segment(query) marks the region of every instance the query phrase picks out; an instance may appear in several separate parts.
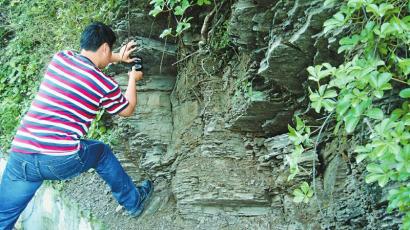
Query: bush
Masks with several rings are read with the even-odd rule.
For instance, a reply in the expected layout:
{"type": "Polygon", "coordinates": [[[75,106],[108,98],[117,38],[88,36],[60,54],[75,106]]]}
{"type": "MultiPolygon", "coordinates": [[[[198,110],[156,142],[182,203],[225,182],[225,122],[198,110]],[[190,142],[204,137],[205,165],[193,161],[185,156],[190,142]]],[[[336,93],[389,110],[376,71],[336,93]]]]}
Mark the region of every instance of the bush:
{"type": "Polygon", "coordinates": [[[10,1],[0,0],[0,8],[5,15],[5,21],[0,29],[0,44],[5,44],[4,48],[0,49],[0,95],[1,106],[0,111],[0,145],[2,151],[6,151],[10,146],[14,132],[19,120],[24,114],[38,89],[46,65],[54,53],[63,49],[78,49],[80,35],[84,27],[92,21],[101,21],[109,24],[117,17],[121,0],[98,0],[94,1],[54,0],[10,1]]]}
{"type": "MultiPolygon", "coordinates": [[[[332,128],[335,134],[342,132],[346,135],[354,135],[358,126],[365,127],[370,133],[364,146],[356,146],[357,158],[357,164],[364,160],[367,169],[366,182],[371,183],[376,182],[382,187],[389,183],[395,184],[396,188],[390,190],[388,211],[397,210],[404,213],[402,229],[410,229],[410,223],[410,109],[409,105],[410,91],[410,60],[409,56],[410,46],[410,3],[405,0],[349,0],[343,2],[339,11],[324,23],[323,35],[329,37],[329,41],[335,40],[342,34],[346,35],[339,40],[339,53],[345,54],[345,62],[339,66],[334,67],[327,63],[307,68],[309,79],[315,83],[317,88],[309,89],[310,106],[319,114],[322,110],[337,121],[332,128]],[[395,103],[387,102],[392,99],[395,103]]],[[[290,135],[296,147],[294,151],[288,158],[292,178],[299,172],[297,163],[302,154],[314,148],[309,140],[311,134],[310,129],[306,129],[304,123],[298,117],[296,129],[289,127],[290,135]]],[[[336,1],[327,0],[327,4],[333,5],[336,1]]]]}

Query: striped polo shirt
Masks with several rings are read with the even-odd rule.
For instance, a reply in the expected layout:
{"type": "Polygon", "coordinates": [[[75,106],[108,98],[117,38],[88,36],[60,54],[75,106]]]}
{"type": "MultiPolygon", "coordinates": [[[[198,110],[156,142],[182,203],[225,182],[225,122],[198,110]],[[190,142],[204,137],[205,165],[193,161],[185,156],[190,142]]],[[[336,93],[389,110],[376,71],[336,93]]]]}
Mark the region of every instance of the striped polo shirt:
{"type": "Polygon", "coordinates": [[[108,76],[104,74],[87,58],[79,54],[72,51],[63,51],[54,55],[46,70],[38,92],[25,116],[21,121],[12,143],[11,151],[27,154],[37,153],[51,155],[68,155],[76,153],[80,147],[79,143],[81,138],[86,134],[92,121],[96,116],[98,110],[102,108],[110,114],[117,114],[130,104],[122,93],[118,83],[108,76]]]}

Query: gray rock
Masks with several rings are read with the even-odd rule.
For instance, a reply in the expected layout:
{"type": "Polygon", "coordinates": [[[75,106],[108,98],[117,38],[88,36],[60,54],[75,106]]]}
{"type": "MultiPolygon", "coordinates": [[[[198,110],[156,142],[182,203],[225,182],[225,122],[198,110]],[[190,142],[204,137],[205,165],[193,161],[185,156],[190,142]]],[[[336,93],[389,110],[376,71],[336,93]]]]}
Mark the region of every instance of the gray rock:
{"type": "MultiPolygon", "coordinates": [[[[224,50],[208,50],[205,44],[201,52],[195,53],[173,66],[179,54],[189,55],[200,37],[196,29],[202,27],[202,18],[212,7],[207,8],[192,21],[193,30],[185,35],[185,45],[177,48],[172,39],[166,43],[157,37],[167,25],[167,20],[155,20],[147,15],[148,2],[135,2],[131,14],[131,37],[138,38],[144,49],[141,53],[146,64],[145,79],[138,83],[138,107],[132,118],[114,118],[114,126],[118,132],[119,143],[113,148],[122,165],[136,183],[148,177],[155,181],[155,193],[153,201],[141,219],[130,220],[112,213],[117,205],[110,195],[97,193],[107,189],[103,183],[86,175],[85,179],[76,179],[66,187],[67,192],[85,208],[91,210],[110,224],[111,229],[357,229],[397,229],[400,217],[395,214],[385,214],[386,191],[363,181],[364,167],[351,162],[353,155],[351,139],[336,138],[328,143],[321,143],[317,152],[310,150],[304,153],[298,163],[301,171],[295,179],[288,181],[289,169],[285,157],[292,152],[293,146],[287,134],[287,126],[296,111],[304,110],[303,103],[306,97],[306,67],[325,61],[335,64],[340,61],[334,54],[336,47],[320,35],[322,24],[335,10],[323,8],[323,1],[295,0],[236,0],[225,4],[209,23],[212,28],[218,21],[227,27],[230,43],[224,50]],[[303,180],[314,186],[315,196],[306,204],[293,203],[293,190],[299,187],[303,180]],[[85,190],[79,193],[78,186],[84,184],[85,190]]],[[[118,74],[115,78],[124,90],[127,84],[126,65],[112,70],[118,74]]],[[[125,20],[117,23],[121,41],[126,40],[128,24],[125,20]]],[[[324,140],[329,140],[326,133],[324,140]]]]}

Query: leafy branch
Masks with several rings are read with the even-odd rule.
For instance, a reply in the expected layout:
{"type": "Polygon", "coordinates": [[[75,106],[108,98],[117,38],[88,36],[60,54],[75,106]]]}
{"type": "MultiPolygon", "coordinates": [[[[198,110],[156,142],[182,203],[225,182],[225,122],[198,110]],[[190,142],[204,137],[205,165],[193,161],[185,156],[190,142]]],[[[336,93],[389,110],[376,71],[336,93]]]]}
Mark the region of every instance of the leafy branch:
{"type": "Polygon", "coordinates": [[[186,13],[188,9],[193,7],[197,5],[199,6],[210,5],[212,1],[208,0],[193,0],[195,1],[187,0],[152,0],[150,3],[153,8],[149,13],[151,15],[155,17],[161,13],[171,13],[174,17],[177,24],[175,29],[171,27],[166,29],[161,33],[160,37],[163,38],[167,36],[178,37],[183,32],[192,27],[190,22],[194,17],[187,16],[186,13]]]}
{"type": "MultiPolygon", "coordinates": [[[[308,89],[309,93],[310,105],[317,113],[335,113],[336,123],[332,128],[335,135],[340,132],[354,136],[357,126],[364,123],[369,127],[371,133],[366,140],[366,144],[355,148],[357,163],[365,162],[367,171],[366,182],[370,183],[377,182],[382,188],[389,183],[394,183],[396,188],[389,191],[389,202],[388,211],[397,210],[404,213],[402,229],[410,229],[410,108],[409,104],[410,92],[410,60],[408,54],[410,43],[410,4],[403,0],[392,1],[370,0],[346,0],[342,5],[337,13],[324,23],[323,33],[332,41],[342,32],[346,35],[339,40],[338,53],[345,55],[345,62],[337,67],[326,63],[320,65],[308,67],[309,80],[316,83],[316,89],[308,89]],[[378,102],[388,97],[395,97],[402,103],[392,111],[384,109],[378,102]]],[[[298,173],[297,162],[307,151],[311,151],[310,140],[310,130],[300,127],[306,127],[305,123],[296,116],[296,128],[289,127],[289,135],[295,146],[294,151],[287,157],[290,168],[290,180],[298,173]]],[[[327,0],[326,4],[331,5],[337,1],[327,0]]],[[[299,192],[297,197],[302,197],[299,192]]]]}

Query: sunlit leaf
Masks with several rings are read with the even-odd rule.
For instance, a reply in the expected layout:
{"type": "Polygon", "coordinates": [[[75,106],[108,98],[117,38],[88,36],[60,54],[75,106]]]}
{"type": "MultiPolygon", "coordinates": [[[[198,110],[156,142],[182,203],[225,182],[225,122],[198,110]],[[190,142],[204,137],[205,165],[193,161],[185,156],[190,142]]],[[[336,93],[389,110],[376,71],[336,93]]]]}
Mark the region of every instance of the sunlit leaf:
{"type": "Polygon", "coordinates": [[[401,90],[400,93],[399,92],[400,97],[405,98],[410,98],[410,88],[408,88],[401,90]]]}
{"type": "Polygon", "coordinates": [[[383,119],[384,115],[383,111],[379,108],[371,108],[373,109],[369,109],[366,114],[368,117],[379,120],[383,119]]]}
{"type": "Polygon", "coordinates": [[[160,38],[163,38],[169,35],[171,35],[172,31],[172,28],[167,28],[169,29],[165,29],[160,35],[160,38]]]}
{"type": "Polygon", "coordinates": [[[345,124],[345,128],[347,133],[352,133],[355,129],[360,120],[360,117],[352,116],[354,115],[349,115],[344,118],[345,124]]]}

